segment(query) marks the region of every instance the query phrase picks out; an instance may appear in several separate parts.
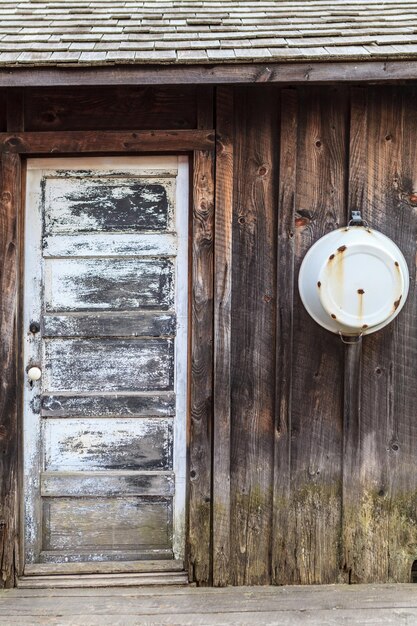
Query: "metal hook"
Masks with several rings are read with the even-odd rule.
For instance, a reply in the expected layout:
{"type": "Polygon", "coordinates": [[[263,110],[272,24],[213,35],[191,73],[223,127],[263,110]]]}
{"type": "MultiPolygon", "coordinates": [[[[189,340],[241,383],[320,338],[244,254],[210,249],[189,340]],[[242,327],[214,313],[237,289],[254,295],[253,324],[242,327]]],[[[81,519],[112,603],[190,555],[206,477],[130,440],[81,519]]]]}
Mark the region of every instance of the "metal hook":
{"type": "Polygon", "coordinates": [[[351,338],[354,340],[348,341],[344,338],[347,337],[342,334],[342,331],[339,331],[339,336],[342,342],[347,345],[354,345],[360,343],[362,340],[363,333],[361,331],[360,335],[357,335],[351,338]]]}
{"type": "Polygon", "coordinates": [[[350,228],[352,225],[357,226],[362,226],[366,228],[367,230],[371,230],[370,229],[369,223],[365,220],[361,220],[361,221],[360,225],[357,221],[353,220],[350,220],[347,225],[347,228],[350,228]]]}

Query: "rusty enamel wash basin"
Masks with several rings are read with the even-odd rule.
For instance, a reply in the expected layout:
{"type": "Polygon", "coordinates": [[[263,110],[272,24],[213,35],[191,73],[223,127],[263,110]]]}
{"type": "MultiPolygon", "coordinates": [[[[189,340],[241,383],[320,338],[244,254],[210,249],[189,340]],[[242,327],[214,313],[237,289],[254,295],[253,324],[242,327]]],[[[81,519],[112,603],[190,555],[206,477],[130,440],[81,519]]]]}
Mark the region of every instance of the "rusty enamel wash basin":
{"type": "Polygon", "coordinates": [[[307,311],[316,322],[331,332],[346,336],[357,336],[374,332],[381,329],[391,322],[400,312],[407,298],[409,286],[409,276],[408,269],[404,256],[396,244],[383,234],[366,226],[355,226],[341,228],[331,232],[320,239],[309,249],[301,265],[299,276],[299,290],[302,301],[307,311]]]}

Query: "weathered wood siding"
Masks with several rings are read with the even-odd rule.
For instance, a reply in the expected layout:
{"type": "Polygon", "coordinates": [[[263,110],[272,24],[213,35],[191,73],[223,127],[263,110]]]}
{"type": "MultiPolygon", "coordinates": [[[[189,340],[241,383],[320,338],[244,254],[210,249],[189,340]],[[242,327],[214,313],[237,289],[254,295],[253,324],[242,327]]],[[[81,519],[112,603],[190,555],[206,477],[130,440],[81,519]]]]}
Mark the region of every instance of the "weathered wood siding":
{"type": "Polygon", "coordinates": [[[30,90],[25,97],[25,126],[27,131],[95,130],[144,129],[142,130],[196,128],[197,110],[196,106],[197,88],[193,86],[175,87],[150,87],[119,87],[115,89],[99,88],[92,90],[87,88],[67,89],[46,88],[39,90],[30,90]]]}
{"type": "MultiPolygon", "coordinates": [[[[417,127],[415,113],[416,87],[412,85],[279,88],[270,84],[236,88],[166,87],[51,89],[27,90],[23,116],[18,94],[10,94],[8,113],[0,95],[0,130],[53,132],[93,130],[216,129],[217,154],[198,150],[194,153],[193,212],[191,223],[189,429],[188,502],[188,563],[190,578],[204,585],[408,581],[417,552],[417,437],[415,368],[417,344],[415,269],[417,229],[417,127]],[[405,253],[412,279],[407,304],[393,324],[379,333],[364,338],[362,347],[344,347],[338,338],[316,326],[302,307],[297,290],[298,269],[306,251],[319,237],[346,221],[349,210],[359,207],[371,225],[393,238],[405,253]]],[[[167,387],[147,397],[124,391],[123,396],[103,398],[71,395],[59,388],[42,397],[41,415],[68,420],[112,416],[122,425],[124,415],[154,417],[166,425],[175,412],[174,393],[167,387]]],[[[4,382],[0,404],[3,462],[0,544],[3,580],[11,585],[15,558],[15,453],[17,442],[11,345],[3,342],[4,382]]],[[[87,333],[111,338],[119,324],[118,310],[87,316],[86,311],[58,313],[53,305],[45,316],[43,332],[70,346],[87,333]]],[[[161,343],[172,336],[175,320],[168,316],[170,293],[162,266],[158,288],[140,298],[160,298],[161,311],[156,318],[135,311],[139,294],[130,294],[123,323],[130,338],[143,333],[161,343]]],[[[17,266],[10,252],[18,200],[12,203],[3,193],[2,253],[5,258],[1,315],[5,337],[10,338],[17,266]]],[[[44,259],[65,255],[82,257],[87,276],[94,270],[88,235],[79,231],[76,240],[57,232],[45,239],[44,259]]],[[[169,497],[173,487],[169,475],[162,480],[150,469],[146,483],[123,480],[128,498],[169,497]]],[[[153,249],[151,235],[125,233],[122,246],[134,255],[137,247],[148,246],[148,256],[171,256],[172,242],[164,239],[164,248],[153,249]]],[[[45,472],[42,486],[46,498],[71,498],[75,485],[45,472]]],[[[104,251],[114,265],[122,249],[117,231],[101,239],[100,224],[95,236],[97,255],[104,251]]],[[[109,508],[120,484],[110,469],[105,481],[95,483],[109,508]]],[[[11,191],[19,171],[18,162],[4,156],[3,190],[11,191]]],[[[132,272],[147,271],[146,258],[138,268],[128,258],[120,269],[120,279],[132,272]]],[[[58,284],[72,286],[70,265],[55,273],[58,284]]],[[[76,486],[87,498],[90,490],[88,469],[76,486]]],[[[94,309],[95,289],[85,293],[85,306],[94,309]]],[[[74,215],[83,210],[74,196],[74,215]]],[[[116,217],[110,206],[103,219],[116,217]]]]}
{"type": "Polygon", "coordinates": [[[344,495],[344,562],[352,582],[411,581],[411,565],[417,558],[417,429],[416,410],[417,392],[416,377],[417,333],[416,320],[417,166],[417,124],[415,112],[416,88],[377,87],[352,91],[351,112],[349,187],[351,205],[361,203],[366,217],[372,225],[394,239],[405,255],[410,273],[410,292],[404,309],[396,321],[382,332],[372,335],[364,341],[358,383],[359,390],[357,420],[351,422],[345,457],[349,476],[344,495]]]}
{"type": "MultiPolygon", "coordinates": [[[[302,584],[339,582],[410,581],[412,564],[417,558],[417,426],[415,418],[415,281],[417,181],[416,166],[417,129],[413,104],[415,88],[398,86],[355,89],[332,87],[285,89],[267,87],[229,89],[228,112],[218,106],[218,188],[222,190],[218,200],[223,207],[226,189],[233,202],[232,258],[215,279],[225,286],[231,278],[231,311],[226,291],[219,296],[219,321],[231,323],[215,339],[215,347],[225,360],[230,339],[230,400],[223,396],[229,380],[223,373],[222,403],[214,413],[214,433],[222,433],[214,443],[213,535],[213,584],[302,584]],[[388,329],[364,338],[362,350],[346,345],[314,323],[301,305],[297,285],[299,266],[309,247],[321,236],[346,222],[349,209],[360,208],[371,225],[396,240],[406,256],[411,274],[411,292],[404,311],[388,329]],[[232,187],[225,186],[222,136],[226,118],[229,125],[234,167],[232,187]]],[[[214,234],[223,242],[224,232],[214,234]]]]}

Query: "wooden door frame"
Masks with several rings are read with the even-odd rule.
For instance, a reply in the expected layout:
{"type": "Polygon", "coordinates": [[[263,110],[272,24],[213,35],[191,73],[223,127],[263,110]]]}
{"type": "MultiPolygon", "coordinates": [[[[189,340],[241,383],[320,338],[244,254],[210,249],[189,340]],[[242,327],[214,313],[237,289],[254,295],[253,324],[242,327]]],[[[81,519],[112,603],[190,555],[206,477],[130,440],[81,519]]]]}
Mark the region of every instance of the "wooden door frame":
{"type": "Polygon", "coordinates": [[[209,584],[212,576],[211,553],[212,441],[214,328],[213,324],[214,244],[214,192],[215,132],[212,127],[212,88],[204,88],[199,95],[198,126],[197,130],[115,131],[67,131],[28,133],[24,131],[23,92],[10,92],[8,99],[7,133],[0,133],[0,256],[4,263],[0,275],[1,290],[0,313],[1,342],[0,357],[3,368],[3,382],[0,392],[0,443],[3,460],[3,470],[0,479],[0,586],[12,587],[23,569],[23,554],[19,536],[21,508],[19,504],[22,489],[21,454],[21,388],[19,376],[22,366],[20,326],[22,298],[23,212],[23,197],[25,190],[25,157],[36,157],[130,155],[165,153],[173,154],[186,153],[190,155],[191,194],[189,263],[190,273],[189,309],[188,422],[187,442],[188,472],[187,488],[186,559],[191,579],[209,584]]]}

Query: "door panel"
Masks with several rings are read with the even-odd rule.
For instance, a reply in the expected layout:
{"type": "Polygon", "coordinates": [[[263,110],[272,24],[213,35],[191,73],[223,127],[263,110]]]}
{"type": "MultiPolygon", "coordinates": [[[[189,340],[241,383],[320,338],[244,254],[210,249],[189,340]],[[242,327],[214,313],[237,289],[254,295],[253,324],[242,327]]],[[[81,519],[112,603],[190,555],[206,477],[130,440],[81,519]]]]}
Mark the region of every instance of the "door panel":
{"type": "Polygon", "coordinates": [[[138,339],[130,340],[109,338],[103,339],[64,339],[60,337],[55,339],[49,338],[44,340],[44,358],[43,383],[45,391],[95,391],[101,389],[108,391],[138,391],[169,390],[173,389],[174,359],[174,347],[172,339],[138,339]]]}
{"type": "Polygon", "coordinates": [[[149,499],[123,496],[123,498],[82,498],[78,499],[68,498],[43,498],[43,542],[43,548],[47,551],[67,551],[90,550],[94,553],[99,550],[130,550],[144,547],[150,549],[168,549],[172,546],[171,529],[172,513],[169,500],[160,498],[149,499]]]}
{"type": "Polygon", "coordinates": [[[25,376],[24,407],[25,563],[43,563],[182,558],[184,545],[186,388],[187,372],[187,316],[188,162],[183,156],[100,159],[33,159],[28,162],[25,253],[24,341],[25,376]],[[40,381],[30,381],[26,373],[34,365],[42,370],[40,381]],[[32,322],[40,323],[40,332],[30,332],[32,322]]]}
{"type": "Polygon", "coordinates": [[[58,419],[52,418],[44,421],[43,443],[44,455],[44,470],[49,471],[59,471],[104,470],[132,470],[136,469],[159,470],[172,470],[172,420],[151,419],[91,418],[86,419],[76,418],[58,419]]]}
{"type": "Polygon", "coordinates": [[[120,176],[95,178],[91,175],[76,174],[70,179],[49,179],[44,182],[45,196],[45,234],[96,232],[121,232],[156,231],[160,232],[171,230],[175,197],[175,173],[171,170],[166,172],[159,172],[151,178],[144,173],[139,180],[120,176]]]}
{"type": "Polygon", "coordinates": [[[135,259],[102,259],[47,259],[45,266],[45,307],[47,311],[106,310],[156,309],[165,310],[171,308],[174,300],[173,287],[174,263],[169,259],[160,258],[151,260],[135,259]]]}

